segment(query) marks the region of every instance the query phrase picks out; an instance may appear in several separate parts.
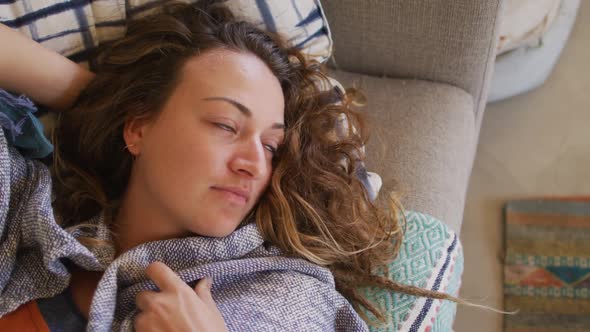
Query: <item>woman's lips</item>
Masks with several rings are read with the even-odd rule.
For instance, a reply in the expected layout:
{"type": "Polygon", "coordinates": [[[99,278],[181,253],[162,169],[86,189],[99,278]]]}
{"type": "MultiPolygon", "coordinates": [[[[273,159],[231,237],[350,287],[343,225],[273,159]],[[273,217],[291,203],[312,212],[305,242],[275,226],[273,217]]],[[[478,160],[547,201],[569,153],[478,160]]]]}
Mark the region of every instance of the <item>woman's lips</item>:
{"type": "Polygon", "coordinates": [[[218,193],[222,195],[223,198],[233,203],[239,204],[240,205],[245,205],[247,201],[247,196],[244,195],[238,192],[235,192],[235,190],[217,187],[212,187],[213,190],[218,193]]]}

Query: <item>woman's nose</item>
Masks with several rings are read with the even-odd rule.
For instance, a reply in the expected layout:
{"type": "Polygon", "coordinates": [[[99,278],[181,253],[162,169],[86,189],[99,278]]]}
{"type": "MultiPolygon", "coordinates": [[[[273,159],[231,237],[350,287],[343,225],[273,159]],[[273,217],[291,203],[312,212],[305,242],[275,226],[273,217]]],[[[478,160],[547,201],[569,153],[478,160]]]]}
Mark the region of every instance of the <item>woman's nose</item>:
{"type": "Polygon", "coordinates": [[[233,170],[236,172],[247,175],[251,177],[257,178],[265,174],[267,166],[264,148],[261,142],[253,139],[246,142],[236,147],[235,155],[233,159],[232,166],[233,170]]]}

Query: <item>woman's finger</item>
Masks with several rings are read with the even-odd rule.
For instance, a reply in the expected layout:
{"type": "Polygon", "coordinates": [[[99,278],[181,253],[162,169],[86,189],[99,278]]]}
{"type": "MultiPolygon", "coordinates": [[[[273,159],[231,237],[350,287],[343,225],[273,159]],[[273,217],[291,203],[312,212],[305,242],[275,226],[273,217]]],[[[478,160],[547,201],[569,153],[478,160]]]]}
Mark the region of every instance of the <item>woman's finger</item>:
{"type": "Polygon", "coordinates": [[[147,276],[157,285],[159,289],[163,291],[170,290],[174,290],[179,287],[186,286],[188,285],[182,281],[178,275],[167,266],[163,263],[159,262],[154,262],[149,264],[146,270],[147,276]]]}
{"type": "Polygon", "coordinates": [[[148,325],[148,322],[146,314],[142,312],[139,312],[134,318],[134,327],[135,331],[145,331],[148,325]]]}
{"type": "Polygon", "coordinates": [[[156,298],[158,294],[157,292],[149,291],[140,291],[136,296],[136,305],[141,311],[145,311],[157,300],[156,298]]]}
{"type": "Polygon", "coordinates": [[[211,293],[212,279],[211,277],[207,277],[202,279],[195,285],[194,289],[199,298],[202,300],[207,304],[211,305],[211,304],[215,305],[211,293]]]}

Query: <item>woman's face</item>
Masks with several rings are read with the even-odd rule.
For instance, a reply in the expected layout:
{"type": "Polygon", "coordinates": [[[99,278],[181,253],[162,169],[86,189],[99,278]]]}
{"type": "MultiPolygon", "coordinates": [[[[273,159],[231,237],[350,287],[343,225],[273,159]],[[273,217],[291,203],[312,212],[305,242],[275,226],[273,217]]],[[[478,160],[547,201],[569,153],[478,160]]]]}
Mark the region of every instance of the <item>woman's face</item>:
{"type": "Polygon", "coordinates": [[[181,73],[179,83],[157,117],[149,120],[137,120],[125,128],[126,144],[137,143],[136,159],[130,184],[138,186],[145,205],[160,218],[183,233],[220,237],[228,235],[233,232],[255,205],[267,187],[271,176],[273,153],[284,138],[284,98],[279,81],[265,64],[254,55],[224,50],[214,50],[192,58],[185,65],[181,73]]]}

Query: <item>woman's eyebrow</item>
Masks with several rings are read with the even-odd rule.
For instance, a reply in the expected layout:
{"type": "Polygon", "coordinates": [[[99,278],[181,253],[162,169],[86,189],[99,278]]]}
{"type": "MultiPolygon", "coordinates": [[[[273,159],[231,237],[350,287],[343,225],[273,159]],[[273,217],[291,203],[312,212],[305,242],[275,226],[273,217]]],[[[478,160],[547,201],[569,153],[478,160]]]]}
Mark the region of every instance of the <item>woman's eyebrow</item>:
{"type": "MultiPolygon", "coordinates": [[[[203,100],[208,101],[217,101],[219,100],[227,102],[234,106],[237,109],[244,115],[247,117],[251,118],[252,116],[252,111],[249,109],[244,105],[237,101],[227,97],[223,97],[222,96],[218,97],[211,97],[203,98],[203,100]]],[[[280,123],[275,123],[272,125],[272,129],[285,129],[285,125],[280,123]]]]}

